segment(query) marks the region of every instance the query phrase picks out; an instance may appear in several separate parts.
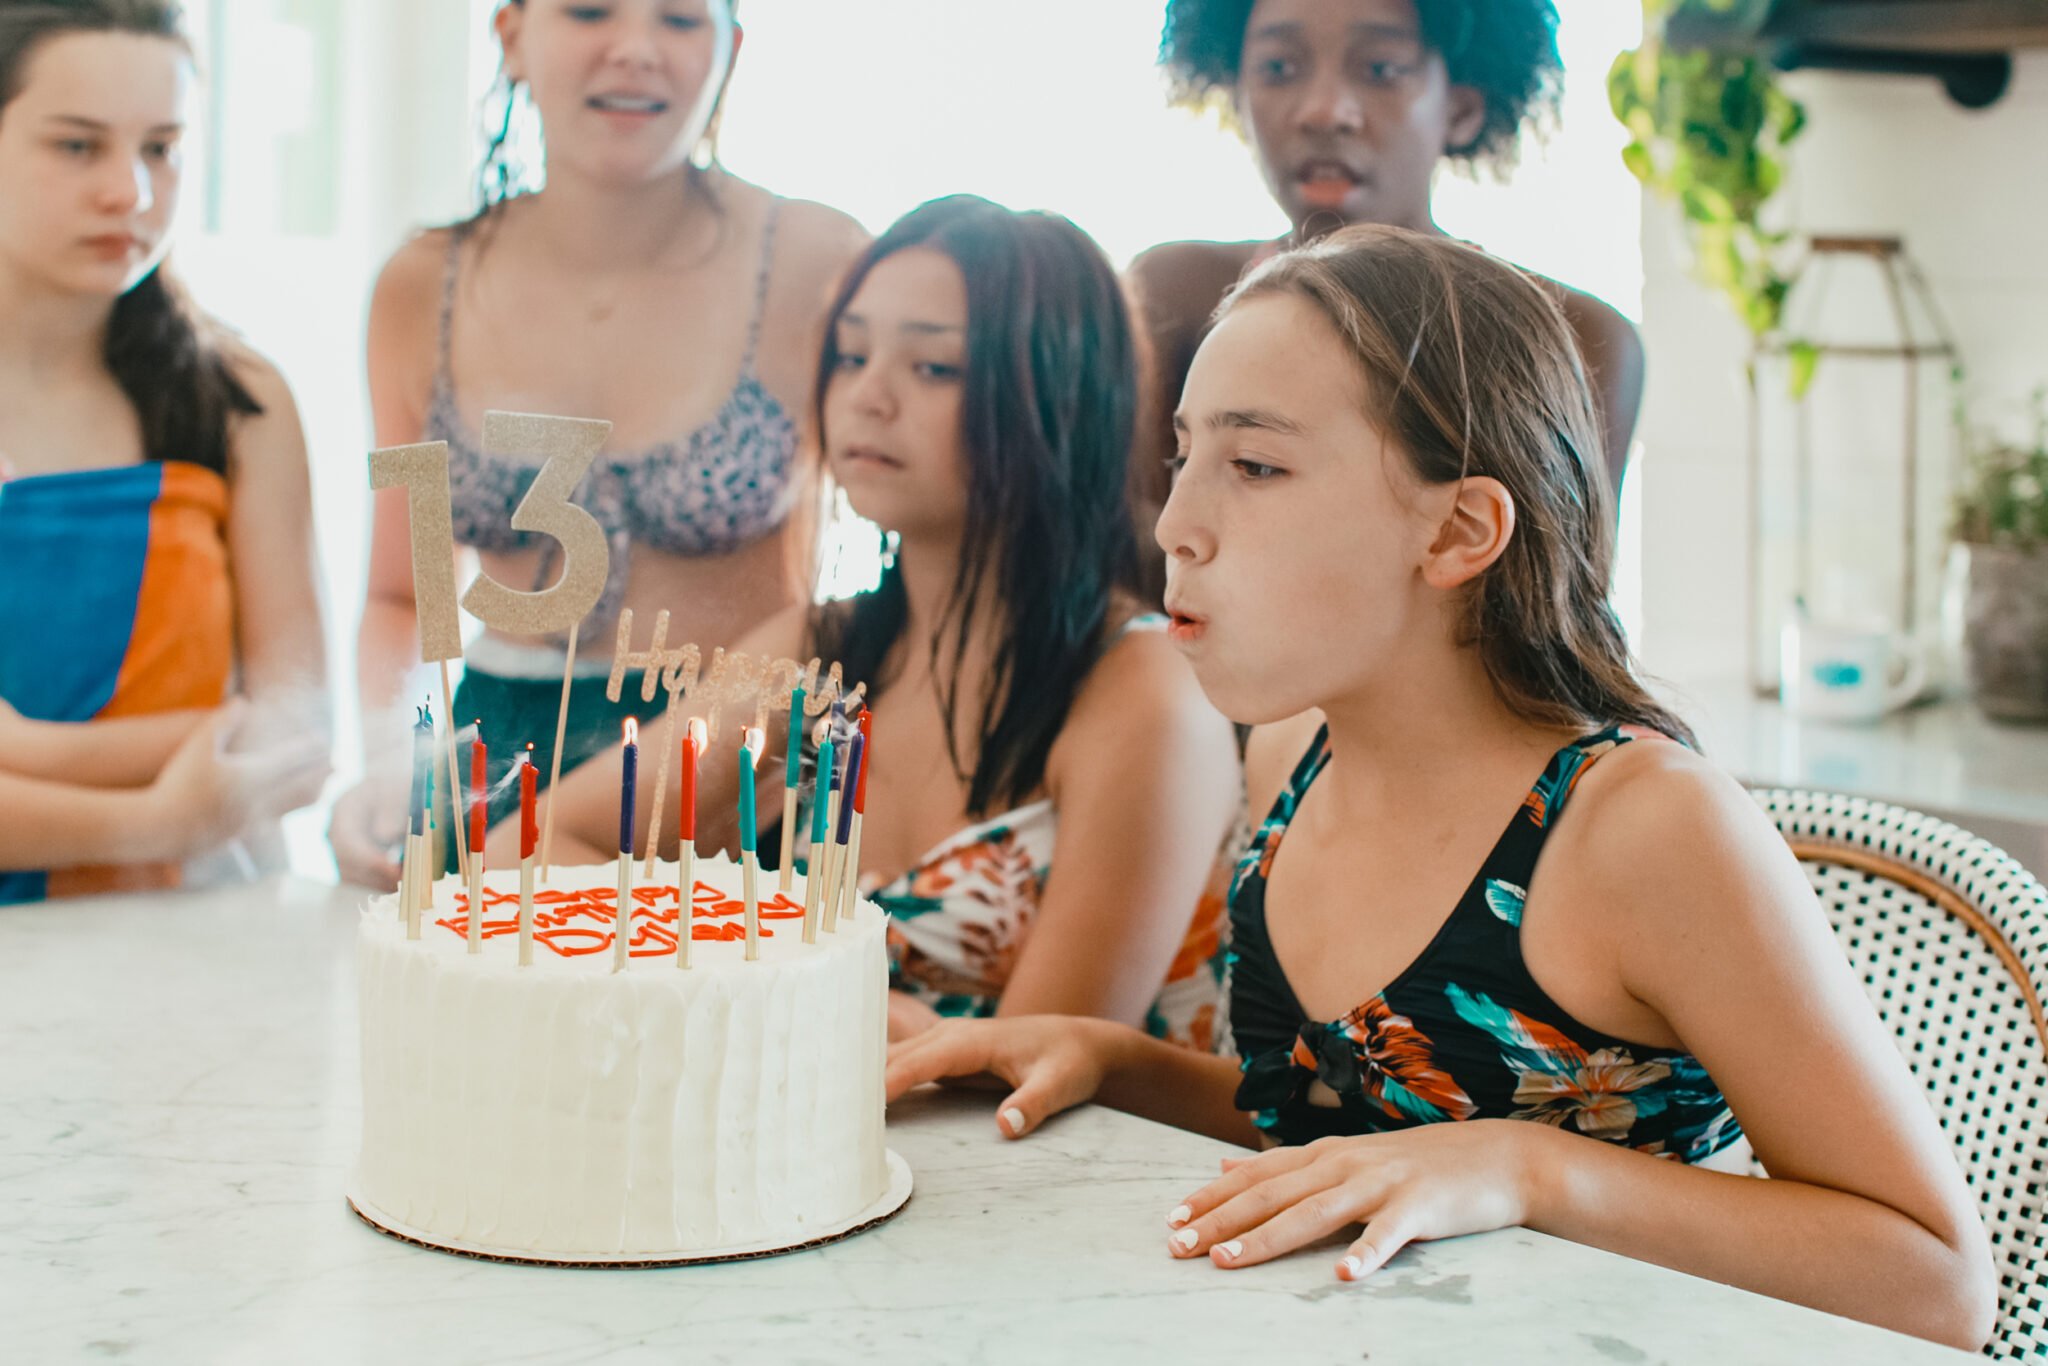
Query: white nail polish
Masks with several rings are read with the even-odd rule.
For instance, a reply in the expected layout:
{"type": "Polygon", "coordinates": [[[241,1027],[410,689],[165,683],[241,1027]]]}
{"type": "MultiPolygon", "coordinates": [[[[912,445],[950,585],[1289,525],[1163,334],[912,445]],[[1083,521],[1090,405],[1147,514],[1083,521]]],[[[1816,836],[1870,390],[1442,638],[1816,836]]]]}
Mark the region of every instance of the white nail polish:
{"type": "Polygon", "coordinates": [[[1193,1250],[1199,1241],[1199,1234],[1193,1228],[1181,1228],[1172,1235],[1172,1241],[1185,1250],[1193,1250]]]}
{"type": "Polygon", "coordinates": [[[1191,1218],[1191,1210],[1185,1203],[1177,1206],[1169,1213],[1167,1220],[1169,1227],[1178,1228],[1191,1218]]]}
{"type": "Polygon", "coordinates": [[[1243,1247],[1242,1241],[1234,1239],[1219,1245],[1216,1249],[1225,1259],[1234,1260],[1242,1253],[1243,1247]]]}
{"type": "Polygon", "coordinates": [[[1347,1272],[1349,1278],[1355,1280],[1361,1278],[1364,1273],[1365,1265],[1362,1259],[1356,1256],[1345,1256],[1342,1264],[1347,1272]]]}
{"type": "Polygon", "coordinates": [[[1012,1107],[1003,1111],[1002,1117],[1012,1136],[1021,1134],[1025,1126],[1025,1116],[1020,1109],[1012,1107]]]}

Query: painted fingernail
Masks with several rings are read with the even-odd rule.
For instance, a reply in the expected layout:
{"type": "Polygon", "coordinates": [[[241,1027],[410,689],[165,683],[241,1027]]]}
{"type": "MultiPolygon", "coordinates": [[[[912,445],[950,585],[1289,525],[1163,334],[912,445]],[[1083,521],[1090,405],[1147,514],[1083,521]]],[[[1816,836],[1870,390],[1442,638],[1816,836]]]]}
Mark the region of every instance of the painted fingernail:
{"type": "Polygon", "coordinates": [[[1018,1135],[1023,1132],[1026,1121],[1023,1113],[1019,1108],[1011,1107],[1002,1112],[1003,1120],[1012,1135],[1018,1135]]]}
{"type": "Polygon", "coordinates": [[[1191,1210],[1185,1203],[1175,1207],[1166,1218],[1170,1228],[1178,1228],[1191,1218],[1191,1210]]]}
{"type": "Polygon", "coordinates": [[[1242,1241],[1233,1239],[1217,1246],[1214,1250],[1227,1260],[1234,1260],[1242,1253],[1243,1247],[1242,1241]]]}
{"type": "Polygon", "coordinates": [[[1341,1264],[1345,1272],[1346,1279],[1353,1280],[1361,1279],[1365,1270],[1365,1262],[1357,1256],[1346,1256],[1341,1264]]]}
{"type": "Polygon", "coordinates": [[[1171,1242],[1185,1250],[1192,1251],[1199,1241],[1199,1233],[1190,1227],[1180,1229],[1172,1235],[1171,1242]]]}

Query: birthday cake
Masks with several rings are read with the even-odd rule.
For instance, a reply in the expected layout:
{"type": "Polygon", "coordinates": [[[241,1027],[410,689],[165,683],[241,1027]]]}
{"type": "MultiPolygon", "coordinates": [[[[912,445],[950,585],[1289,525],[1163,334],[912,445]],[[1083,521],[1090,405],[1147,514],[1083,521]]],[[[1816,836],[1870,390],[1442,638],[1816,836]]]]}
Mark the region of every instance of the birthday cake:
{"type": "Polygon", "coordinates": [[[358,940],[362,1032],[363,1138],[351,1199],[365,1218],[392,1232],[456,1250],[542,1260],[655,1261],[775,1250],[838,1235],[872,1217],[908,1174],[883,1146],[887,979],[884,912],[859,901],[830,928],[806,927],[803,878],[779,895],[772,874],[763,875],[751,959],[737,862],[697,857],[687,967],[678,953],[677,864],[661,863],[635,887],[624,962],[615,935],[618,898],[611,865],[556,870],[534,894],[531,924],[522,934],[518,870],[487,873],[473,949],[467,891],[458,877],[436,880],[412,938],[399,896],[378,897],[363,913],[358,940]]]}

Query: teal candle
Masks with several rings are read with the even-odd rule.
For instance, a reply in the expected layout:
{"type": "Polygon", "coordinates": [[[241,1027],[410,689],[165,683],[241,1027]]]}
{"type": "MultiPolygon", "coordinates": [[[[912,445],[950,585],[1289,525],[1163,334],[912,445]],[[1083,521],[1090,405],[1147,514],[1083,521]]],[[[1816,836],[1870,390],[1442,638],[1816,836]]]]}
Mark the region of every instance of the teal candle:
{"type": "Polygon", "coordinates": [[[811,838],[811,858],[814,863],[824,857],[824,852],[830,833],[828,822],[829,792],[829,776],[834,770],[834,744],[829,736],[820,745],[817,771],[818,777],[814,785],[811,838]]]}
{"type": "Polygon", "coordinates": [[[755,775],[755,755],[751,749],[743,746],[740,751],[739,794],[739,815],[741,850],[745,853],[756,853],[757,825],[755,775]]]}
{"type": "Polygon", "coordinates": [[[787,789],[793,792],[799,787],[800,779],[802,742],[806,693],[803,687],[799,686],[792,691],[788,732],[786,775],[785,784],[787,789]]]}

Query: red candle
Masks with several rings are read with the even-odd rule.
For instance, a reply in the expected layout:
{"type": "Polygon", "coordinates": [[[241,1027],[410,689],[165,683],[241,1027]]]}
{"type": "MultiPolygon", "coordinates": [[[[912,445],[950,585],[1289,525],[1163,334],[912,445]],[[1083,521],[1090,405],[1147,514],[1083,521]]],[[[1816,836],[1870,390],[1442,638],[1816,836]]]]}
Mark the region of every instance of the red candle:
{"type": "Polygon", "coordinates": [[[469,826],[469,846],[472,852],[480,853],[485,844],[487,821],[487,748],[481,733],[480,718],[475,724],[476,732],[472,745],[471,779],[472,787],[469,826]]]}
{"type": "Polygon", "coordinates": [[[871,710],[864,708],[859,718],[859,728],[863,741],[863,761],[854,793],[854,810],[856,814],[865,815],[865,795],[869,772],[872,768],[873,745],[872,741],[871,710]]]}
{"type": "Polygon", "coordinates": [[[527,747],[527,756],[522,760],[520,776],[521,810],[521,860],[534,856],[539,834],[537,815],[537,770],[531,760],[533,746],[530,742],[527,747]]]}
{"type": "Polygon", "coordinates": [[[686,728],[682,744],[681,769],[680,838],[687,843],[693,841],[695,833],[697,768],[701,752],[700,730],[702,722],[694,717],[686,728]]]}

